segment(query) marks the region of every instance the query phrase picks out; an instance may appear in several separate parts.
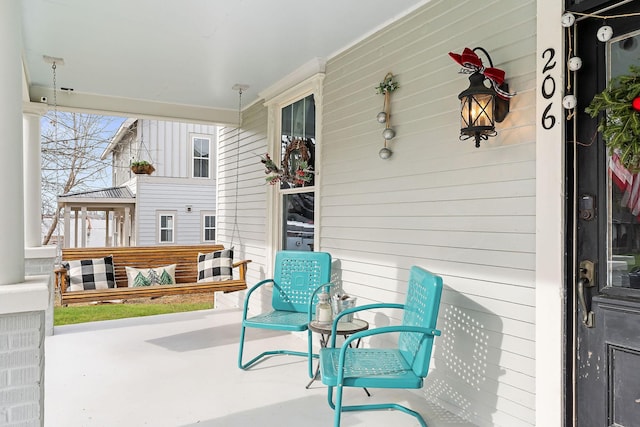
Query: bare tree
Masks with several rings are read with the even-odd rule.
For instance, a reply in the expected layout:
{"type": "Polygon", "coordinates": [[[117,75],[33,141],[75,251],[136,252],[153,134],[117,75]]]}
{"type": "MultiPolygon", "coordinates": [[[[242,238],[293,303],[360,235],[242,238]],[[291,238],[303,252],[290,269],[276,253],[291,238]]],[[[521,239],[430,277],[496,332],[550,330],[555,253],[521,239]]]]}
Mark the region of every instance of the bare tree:
{"type": "Polygon", "coordinates": [[[41,143],[42,153],[42,196],[43,218],[48,217],[52,219],[42,244],[48,244],[58,225],[60,210],[57,205],[57,196],[68,193],[85,191],[91,188],[101,188],[105,186],[110,166],[109,161],[99,159],[114,133],[114,125],[116,118],[89,114],[65,112],[56,112],[51,111],[43,118],[41,143]]]}

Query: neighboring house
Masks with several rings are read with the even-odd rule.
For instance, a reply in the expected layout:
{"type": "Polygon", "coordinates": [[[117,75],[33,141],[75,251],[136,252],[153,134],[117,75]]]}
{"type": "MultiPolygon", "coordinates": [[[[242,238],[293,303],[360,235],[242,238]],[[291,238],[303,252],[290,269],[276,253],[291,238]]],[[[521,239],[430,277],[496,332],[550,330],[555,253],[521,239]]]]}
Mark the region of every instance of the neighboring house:
{"type": "Polygon", "coordinates": [[[134,194],[136,201],[132,219],[130,245],[142,246],[160,244],[195,244],[216,241],[216,182],[215,153],[217,128],[215,126],[130,118],[124,122],[102,155],[103,160],[112,155],[113,183],[115,187],[127,187],[134,194]],[[156,170],[150,175],[133,173],[130,166],[137,161],[148,161],[156,170]]]}
{"type": "MultiPolygon", "coordinates": [[[[215,164],[216,126],[131,118],[123,123],[102,155],[102,159],[112,156],[112,188],[63,195],[58,198],[59,206],[64,208],[64,219],[65,229],[86,230],[86,212],[96,211],[105,212],[111,224],[106,230],[105,245],[122,246],[144,246],[160,244],[174,245],[195,244],[216,241],[216,169],[215,164]],[[137,174],[132,171],[132,164],[143,160],[151,164],[155,170],[150,174],[137,174]],[[75,222],[71,225],[72,216],[75,222]]],[[[86,246],[86,239],[80,238],[72,242],[70,238],[71,233],[65,233],[64,247],[86,246]]],[[[73,235],[83,236],[87,233],[78,232],[73,235]]]]}

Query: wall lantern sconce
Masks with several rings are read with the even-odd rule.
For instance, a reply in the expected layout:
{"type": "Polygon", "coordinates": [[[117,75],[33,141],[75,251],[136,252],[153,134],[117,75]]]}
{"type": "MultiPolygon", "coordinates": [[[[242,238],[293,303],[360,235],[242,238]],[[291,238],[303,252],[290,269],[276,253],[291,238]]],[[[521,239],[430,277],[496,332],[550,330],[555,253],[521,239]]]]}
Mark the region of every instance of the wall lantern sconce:
{"type": "Polygon", "coordinates": [[[385,128],[382,133],[384,140],[384,147],[379,152],[380,159],[387,159],[391,157],[393,153],[387,146],[387,141],[389,141],[395,137],[395,131],[391,126],[390,96],[392,92],[396,90],[399,86],[392,73],[388,72],[383,81],[376,88],[378,94],[384,94],[384,100],[383,111],[379,112],[376,118],[378,123],[385,124],[385,128]]]}
{"type": "Polygon", "coordinates": [[[516,93],[508,93],[508,86],[505,82],[505,75],[504,71],[493,67],[491,58],[487,51],[479,46],[473,49],[465,48],[462,54],[450,53],[451,58],[463,67],[459,72],[465,74],[471,74],[469,78],[470,84],[468,88],[459,94],[461,105],[461,129],[460,140],[475,138],[475,146],[480,148],[480,141],[496,135],[495,123],[504,121],[509,111],[509,101],[516,93]],[[485,68],[475,52],[477,50],[483,51],[489,61],[490,67],[485,68]],[[489,85],[484,84],[488,81],[489,85]]]}

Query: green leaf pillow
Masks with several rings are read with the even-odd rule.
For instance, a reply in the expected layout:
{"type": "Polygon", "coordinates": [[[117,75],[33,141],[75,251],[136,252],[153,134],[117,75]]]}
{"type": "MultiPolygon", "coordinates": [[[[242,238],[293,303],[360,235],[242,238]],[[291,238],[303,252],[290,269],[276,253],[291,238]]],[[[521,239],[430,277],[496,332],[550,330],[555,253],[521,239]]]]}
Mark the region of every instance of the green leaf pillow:
{"type": "Polygon", "coordinates": [[[126,266],[125,268],[127,275],[128,283],[128,287],[136,287],[156,285],[166,285],[175,283],[175,274],[176,264],[161,267],[149,268],[140,269],[126,266]]]}

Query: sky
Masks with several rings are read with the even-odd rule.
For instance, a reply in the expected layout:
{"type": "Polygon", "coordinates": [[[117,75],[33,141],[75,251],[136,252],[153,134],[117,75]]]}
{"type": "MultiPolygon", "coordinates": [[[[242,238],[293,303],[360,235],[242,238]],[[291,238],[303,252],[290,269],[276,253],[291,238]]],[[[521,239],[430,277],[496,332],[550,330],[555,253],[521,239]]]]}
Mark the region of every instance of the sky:
{"type": "MultiPolygon", "coordinates": [[[[127,118],[111,116],[98,116],[100,121],[99,128],[103,128],[103,131],[100,136],[104,141],[96,151],[96,155],[99,157],[107,146],[111,139],[114,137],[120,126],[127,118]]],[[[92,187],[99,188],[112,187],[111,176],[110,158],[108,158],[104,161],[109,165],[102,180],[96,180],[95,185],[92,184],[92,187]]],[[[53,125],[49,117],[43,116],[41,120],[41,131],[44,136],[50,129],[53,125]]]]}

